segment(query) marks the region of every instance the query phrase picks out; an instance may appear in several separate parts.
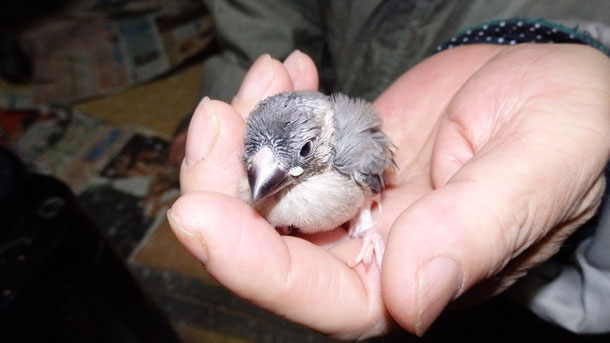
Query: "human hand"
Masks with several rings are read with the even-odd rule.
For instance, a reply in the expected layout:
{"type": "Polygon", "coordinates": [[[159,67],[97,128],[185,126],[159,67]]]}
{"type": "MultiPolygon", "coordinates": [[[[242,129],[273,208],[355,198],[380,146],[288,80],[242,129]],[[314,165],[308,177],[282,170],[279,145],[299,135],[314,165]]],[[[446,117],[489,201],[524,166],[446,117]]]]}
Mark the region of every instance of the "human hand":
{"type": "Polygon", "coordinates": [[[181,170],[181,187],[184,194],[172,207],[168,216],[178,238],[206,267],[219,282],[235,293],[285,317],[328,334],[346,338],[353,338],[386,332],[391,321],[384,306],[381,294],[379,273],[376,268],[351,268],[346,264],[358,254],[360,242],[351,240],[333,245],[335,241],[346,238],[345,230],[339,229],[326,234],[307,236],[308,240],[292,236],[282,236],[246,204],[235,198],[238,182],[246,176],[241,161],[244,118],[259,101],[269,96],[283,91],[317,89],[317,72],[312,60],[301,52],[294,52],[283,64],[266,56],[259,58],[251,68],[231,105],[221,102],[204,99],[196,109],[189,127],[183,164],[181,170]],[[326,251],[316,244],[327,246],[334,245],[326,251]]]}
{"type": "Polygon", "coordinates": [[[391,184],[382,197],[383,214],[374,220],[379,230],[387,235],[387,248],[381,275],[376,267],[347,268],[347,262],[358,252],[359,242],[345,239],[343,230],[307,237],[281,236],[246,205],[235,199],[237,181],[245,175],[239,159],[244,117],[258,100],[281,91],[316,88],[315,67],[305,55],[294,54],[283,64],[263,56],[252,67],[232,105],[208,100],[202,101],[191,123],[180,183],[185,194],[169,212],[170,222],[181,242],[206,265],[209,272],[233,292],[287,318],[341,338],[362,338],[387,332],[394,320],[411,332],[423,333],[449,301],[479,283],[488,295],[503,290],[526,269],[548,258],[571,232],[595,211],[604,184],[600,172],[608,156],[609,133],[607,93],[608,64],[605,58],[585,47],[567,46],[472,46],[439,53],[407,72],[373,104],[385,120],[385,129],[397,146],[398,173],[390,176],[391,184]]]}
{"type": "Polygon", "coordinates": [[[383,115],[388,133],[399,147],[399,174],[391,181],[395,188],[386,196],[411,197],[397,202],[410,205],[396,217],[389,234],[382,275],[384,300],[392,317],[402,326],[421,335],[449,302],[457,297],[483,299],[504,290],[529,269],[552,256],[568,236],[596,212],[604,187],[603,169],[608,161],[610,150],[610,65],[607,57],[589,47],[573,45],[522,45],[511,47],[477,45],[448,51],[430,58],[402,77],[375,102],[377,108],[383,115]]]}

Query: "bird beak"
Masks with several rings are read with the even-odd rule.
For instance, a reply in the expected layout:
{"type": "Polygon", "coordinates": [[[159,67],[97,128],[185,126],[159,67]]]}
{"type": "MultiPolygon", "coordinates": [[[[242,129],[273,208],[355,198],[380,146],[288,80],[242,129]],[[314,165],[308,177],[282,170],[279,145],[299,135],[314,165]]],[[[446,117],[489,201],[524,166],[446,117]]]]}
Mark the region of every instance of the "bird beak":
{"type": "Polygon", "coordinates": [[[247,170],[248,180],[250,186],[252,198],[254,203],[279,191],[294,181],[294,179],[285,168],[277,159],[269,147],[262,147],[253,157],[247,170]]]}

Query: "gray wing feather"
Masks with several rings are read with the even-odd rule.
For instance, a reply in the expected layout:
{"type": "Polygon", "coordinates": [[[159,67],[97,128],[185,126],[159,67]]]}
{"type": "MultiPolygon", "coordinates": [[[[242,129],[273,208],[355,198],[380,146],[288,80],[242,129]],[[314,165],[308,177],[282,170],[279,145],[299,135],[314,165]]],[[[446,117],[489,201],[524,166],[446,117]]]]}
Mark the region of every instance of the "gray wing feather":
{"type": "Polygon", "coordinates": [[[382,121],[366,101],[361,99],[354,99],[342,94],[334,94],[330,99],[336,121],[336,139],[335,156],[333,160],[333,166],[342,173],[349,175],[372,194],[378,194],[385,185],[385,169],[395,167],[394,156],[391,148],[392,144],[387,136],[381,130],[382,121]]]}

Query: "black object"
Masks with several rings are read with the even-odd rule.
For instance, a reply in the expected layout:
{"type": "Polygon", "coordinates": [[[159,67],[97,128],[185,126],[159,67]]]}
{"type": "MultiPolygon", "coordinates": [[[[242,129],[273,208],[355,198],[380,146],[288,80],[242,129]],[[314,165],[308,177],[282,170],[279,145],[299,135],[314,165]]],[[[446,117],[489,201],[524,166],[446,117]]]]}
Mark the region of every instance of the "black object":
{"type": "Polygon", "coordinates": [[[19,161],[5,150],[0,149],[0,217],[3,221],[0,230],[0,340],[4,342],[174,342],[179,341],[170,324],[131,275],[128,268],[101,233],[79,207],[74,196],[66,185],[51,177],[27,173],[19,161]]]}
{"type": "Polygon", "coordinates": [[[0,76],[6,80],[13,83],[23,83],[31,80],[32,74],[32,64],[31,60],[22,49],[19,42],[18,33],[11,31],[2,31],[0,34],[0,76]]]}

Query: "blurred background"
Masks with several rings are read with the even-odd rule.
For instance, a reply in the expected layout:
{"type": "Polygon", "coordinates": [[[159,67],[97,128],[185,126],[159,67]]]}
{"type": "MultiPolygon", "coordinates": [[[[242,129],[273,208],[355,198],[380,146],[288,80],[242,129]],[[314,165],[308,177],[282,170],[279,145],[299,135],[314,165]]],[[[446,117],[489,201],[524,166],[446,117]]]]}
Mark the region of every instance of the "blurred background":
{"type": "Polygon", "coordinates": [[[1,23],[0,140],[2,146],[1,217],[10,223],[0,231],[0,342],[243,342],[324,340],[323,336],[277,318],[233,296],[217,284],[175,238],[165,219],[165,212],[179,194],[177,167],[168,161],[171,139],[180,121],[188,116],[198,101],[203,60],[216,50],[212,37],[212,21],[201,1],[60,1],[30,0],[3,2],[0,6],[1,23]]]}
{"type": "MultiPolygon", "coordinates": [[[[213,280],[202,267],[176,240],[165,218],[166,210],[179,195],[179,161],[171,159],[172,140],[188,122],[188,117],[206,89],[213,88],[209,79],[223,70],[213,68],[204,71],[204,62],[219,54],[216,26],[202,0],[58,0],[4,1],[0,6],[0,216],[5,221],[0,233],[0,342],[324,342],[333,340],[308,329],[286,321],[232,295],[213,280]]],[[[604,341],[604,337],[578,337],[547,324],[500,296],[467,312],[446,313],[425,337],[425,341],[513,340],[522,338],[570,341],[585,339],[604,341]]],[[[337,70],[320,69],[322,88],[342,88],[331,81],[337,70]]],[[[378,342],[417,340],[410,334],[399,331],[387,337],[369,340],[378,342]]],[[[228,80],[218,80],[235,88],[250,60],[244,55],[241,69],[228,80]]],[[[308,41],[300,48],[323,61],[326,57],[317,45],[308,41]]],[[[420,61],[431,49],[422,49],[404,64],[420,61]]],[[[433,1],[434,6],[451,9],[440,1],[433,1]]],[[[406,10],[418,17],[418,6],[406,10]]],[[[370,91],[354,87],[351,93],[370,91]]]]}

